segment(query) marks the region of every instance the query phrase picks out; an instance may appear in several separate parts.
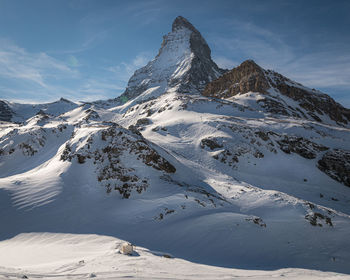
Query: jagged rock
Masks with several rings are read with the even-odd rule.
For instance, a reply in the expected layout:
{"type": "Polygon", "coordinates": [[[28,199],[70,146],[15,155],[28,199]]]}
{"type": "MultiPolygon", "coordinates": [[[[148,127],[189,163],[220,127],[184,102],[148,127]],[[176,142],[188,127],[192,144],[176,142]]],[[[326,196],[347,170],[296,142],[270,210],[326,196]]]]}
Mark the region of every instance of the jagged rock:
{"type": "Polygon", "coordinates": [[[142,119],[138,119],[135,126],[138,127],[148,125],[152,122],[151,121],[149,118],[140,118],[142,119]]]}
{"type": "Polygon", "coordinates": [[[35,116],[42,116],[46,115],[50,117],[55,116],[65,113],[79,106],[78,105],[68,100],[60,98],[62,99],[51,103],[35,104],[23,104],[4,101],[0,100],[0,121],[7,121],[17,123],[22,123],[29,120],[35,116]]]}
{"type": "Polygon", "coordinates": [[[212,138],[206,138],[201,140],[201,147],[204,148],[206,146],[210,148],[212,150],[219,148],[222,148],[223,146],[222,144],[216,143],[218,142],[214,139],[212,138]]]}
{"type": "Polygon", "coordinates": [[[318,212],[312,212],[311,214],[307,214],[305,217],[305,219],[309,221],[312,226],[316,226],[323,227],[322,222],[325,222],[325,224],[331,227],[333,227],[333,224],[331,218],[318,212]]]}
{"type": "Polygon", "coordinates": [[[58,102],[57,100],[56,102],[58,103],[59,102],[63,102],[67,103],[75,105],[73,104],[76,104],[71,101],[65,98],[61,97],[58,102]]]}
{"type": "Polygon", "coordinates": [[[179,15],[174,21],[172,27],[172,31],[163,37],[163,41],[161,47],[157,56],[144,67],[136,71],[129,81],[126,90],[118,100],[124,101],[131,99],[143,94],[150,97],[162,94],[170,88],[177,88],[177,92],[198,92],[202,91],[207,83],[215,79],[225,72],[225,70],[220,69],[211,58],[211,52],[205,40],[197,29],[187,20],[179,15]]]}
{"type": "Polygon", "coordinates": [[[303,157],[308,159],[312,159],[316,158],[317,153],[321,151],[325,151],[329,149],[329,148],[310,141],[302,137],[284,135],[282,139],[276,141],[279,145],[281,150],[286,153],[292,153],[290,152],[296,153],[303,157]]]}
{"type": "Polygon", "coordinates": [[[331,97],[326,94],[319,93],[315,93],[310,90],[294,85],[292,81],[285,77],[277,73],[274,73],[275,79],[272,85],[279,90],[279,92],[288,97],[294,100],[299,102],[300,106],[309,112],[309,115],[317,121],[321,121],[321,119],[314,113],[318,113],[320,115],[326,114],[333,120],[337,122],[347,124],[350,119],[350,110],[344,107],[338,103],[334,101],[331,97]]]}
{"type": "Polygon", "coordinates": [[[219,98],[226,98],[234,96],[240,93],[243,94],[249,92],[249,91],[256,92],[266,93],[266,90],[270,87],[268,82],[264,74],[264,70],[259,66],[252,60],[246,60],[242,64],[221,76],[220,78],[208,84],[203,92],[203,95],[208,96],[219,98]]]}
{"type": "Polygon", "coordinates": [[[347,151],[339,149],[335,149],[327,152],[318,162],[318,168],[332,178],[340,182],[349,187],[350,187],[350,151],[347,151]]]}
{"type": "Polygon", "coordinates": [[[11,121],[12,115],[13,117],[13,112],[6,102],[0,100],[0,121],[7,121],[7,122],[11,121]]]}
{"type": "Polygon", "coordinates": [[[262,227],[266,227],[266,223],[259,217],[250,217],[245,219],[247,220],[245,221],[252,221],[253,223],[262,227]]]}
{"type": "Polygon", "coordinates": [[[267,111],[271,113],[300,118],[311,119],[322,122],[321,116],[326,115],[332,120],[340,124],[347,124],[350,120],[350,109],[345,108],[326,94],[307,88],[287,78],[282,75],[271,70],[265,70],[251,60],[247,60],[237,67],[231,70],[212,82],[208,83],[202,93],[205,96],[219,98],[229,98],[240,94],[244,94],[250,92],[257,92],[264,96],[256,101],[267,111]],[[291,106],[285,102],[283,95],[297,102],[297,105],[291,106]]]}
{"type": "Polygon", "coordinates": [[[258,131],[254,133],[264,141],[266,141],[270,140],[268,133],[267,133],[263,131],[258,131]]]}
{"type": "Polygon", "coordinates": [[[129,198],[134,189],[138,194],[147,189],[149,185],[147,177],[140,177],[134,167],[130,166],[129,162],[122,159],[126,155],[131,158],[155,169],[167,173],[176,173],[176,168],[164,158],[140,135],[113,123],[109,127],[103,128],[88,137],[85,141],[85,145],[78,147],[74,146],[67,143],[60,157],[61,161],[72,161],[75,157],[79,164],[83,164],[89,159],[96,167],[97,180],[106,188],[106,192],[110,193],[113,189],[119,192],[123,198],[129,198]],[[101,145],[97,148],[92,144],[98,141],[101,145]]]}
{"type": "Polygon", "coordinates": [[[8,155],[12,154],[16,151],[21,151],[23,155],[28,156],[33,156],[41,150],[46,144],[47,140],[47,136],[51,129],[35,128],[37,129],[33,129],[28,133],[22,134],[19,129],[14,129],[9,132],[5,137],[0,137],[0,143],[4,146],[0,151],[0,155],[8,155]]]}
{"type": "MultiPolygon", "coordinates": [[[[287,112],[286,106],[282,103],[266,96],[265,98],[257,100],[257,103],[268,112],[270,113],[277,114],[285,116],[290,116],[291,114],[287,112]]],[[[300,115],[296,115],[299,117],[300,117],[300,115]]]]}
{"type": "Polygon", "coordinates": [[[44,116],[48,117],[48,115],[41,109],[35,114],[38,116],[44,116]]]}
{"type": "Polygon", "coordinates": [[[99,120],[100,118],[99,114],[94,110],[90,108],[85,111],[86,115],[84,118],[85,121],[95,120],[99,120]]]}

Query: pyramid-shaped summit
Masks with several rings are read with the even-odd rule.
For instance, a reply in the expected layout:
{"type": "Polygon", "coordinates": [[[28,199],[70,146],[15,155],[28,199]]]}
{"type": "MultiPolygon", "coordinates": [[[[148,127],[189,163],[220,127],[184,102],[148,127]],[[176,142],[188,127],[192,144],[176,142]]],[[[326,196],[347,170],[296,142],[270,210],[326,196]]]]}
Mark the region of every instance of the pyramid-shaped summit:
{"type": "Polygon", "coordinates": [[[197,93],[203,90],[206,84],[222,75],[225,71],[219,68],[211,58],[211,51],[205,40],[197,29],[184,17],[178,16],[174,21],[172,25],[172,31],[163,37],[163,41],[157,56],[144,67],[135,71],[129,81],[125,92],[123,93],[122,98],[132,99],[137,97],[142,100],[158,96],[172,89],[176,90],[183,93],[197,93]]]}
{"type": "Polygon", "coordinates": [[[173,22],[172,26],[172,30],[173,32],[179,29],[186,28],[194,32],[195,32],[199,33],[197,29],[185,18],[181,16],[178,16],[173,22]]]}

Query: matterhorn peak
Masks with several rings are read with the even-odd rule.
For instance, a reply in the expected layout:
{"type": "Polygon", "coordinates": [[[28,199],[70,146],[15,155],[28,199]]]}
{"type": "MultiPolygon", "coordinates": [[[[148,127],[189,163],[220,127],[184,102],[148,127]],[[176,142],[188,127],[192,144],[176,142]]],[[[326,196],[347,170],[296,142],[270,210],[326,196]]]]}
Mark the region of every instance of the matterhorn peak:
{"type": "Polygon", "coordinates": [[[224,70],[220,69],[211,58],[211,51],[205,40],[200,33],[188,20],[179,15],[174,21],[172,25],[172,31],[165,35],[157,56],[144,67],[135,71],[128,83],[126,90],[121,97],[123,101],[136,98],[140,100],[144,100],[162,95],[170,90],[174,90],[181,93],[198,93],[202,91],[207,83],[217,78],[223,74],[224,70]]]}
{"type": "Polygon", "coordinates": [[[192,31],[193,32],[197,32],[198,34],[198,30],[185,18],[181,16],[177,16],[173,22],[172,27],[172,32],[183,28],[187,28],[187,29],[192,31]]]}

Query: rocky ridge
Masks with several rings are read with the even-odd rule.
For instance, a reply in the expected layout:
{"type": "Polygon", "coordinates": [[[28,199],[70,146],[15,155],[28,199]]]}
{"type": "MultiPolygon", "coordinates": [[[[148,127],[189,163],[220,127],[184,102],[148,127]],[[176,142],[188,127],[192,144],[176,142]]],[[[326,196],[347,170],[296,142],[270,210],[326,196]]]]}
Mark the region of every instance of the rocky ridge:
{"type": "Polygon", "coordinates": [[[60,98],[60,99],[54,102],[38,104],[24,104],[4,101],[0,100],[0,121],[4,121],[21,123],[26,121],[30,118],[38,114],[39,113],[43,113],[48,114],[53,116],[57,116],[72,110],[78,107],[79,105],[64,98],[60,98]]]}
{"type": "Polygon", "coordinates": [[[7,121],[7,122],[11,121],[13,114],[13,112],[6,102],[0,100],[0,121],[7,121]]]}
{"type": "Polygon", "coordinates": [[[345,108],[326,94],[305,87],[300,84],[293,81],[274,71],[264,69],[251,60],[247,60],[237,67],[224,74],[216,80],[207,84],[203,92],[204,96],[226,99],[251,92],[262,93],[262,98],[256,101],[266,110],[271,113],[300,118],[311,119],[321,122],[324,116],[328,116],[330,120],[342,125],[348,125],[350,121],[350,109],[345,108]],[[285,96],[298,104],[291,106],[292,102],[285,102],[285,96]]]}
{"type": "MultiPolygon", "coordinates": [[[[350,244],[346,235],[350,227],[350,188],[344,186],[349,182],[348,171],[350,134],[344,123],[327,119],[323,109],[315,113],[302,107],[303,97],[297,101],[298,90],[310,90],[274,72],[265,70],[250,61],[245,62],[241,69],[235,70],[232,79],[224,74],[228,83],[206,96],[200,94],[206,78],[209,83],[216,68],[210,64],[210,50],[189,22],[178,16],[174,23],[172,31],[166,36],[159,54],[144,70],[137,70],[138,78],[131,82],[129,89],[122,97],[132,101],[128,104],[113,103],[112,107],[104,102],[87,103],[58,110],[37,105],[22,123],[0,123],[0,178],[1,224],[8,225],[0,233],[0,237],[7,238],[21,232],[45,231],[56,232],[83,232],[126,237],[133,243],[153,246],[189,260],[230,267],[245,266],[272,269],[271,265],[342,271],[349,272],[350,244]],[[277,85],[284,83],[295,89],[282,95],[277,85]],[[194,56],[199,57],[198,72],[192,73],[194,56]],[[230,87],[232,97],[225,92],[230,87]],[[242,102],[248,96],[252,102],[242,102]]],[[[69,103],[60,100],[61,105],[69,103]]]]}
{"type": "Polygon", "coordinates": [[[163,37],[163,41],[157,56],[144,67],[136,71],[129,81],[126,89],[120,99],[125,101],[139,96],[144,94],[144,98],[148,98],[162,94],[173,87],[179,92],[193,93],[202,91],[207,83],[217,78],[226,71],[219,68],[211,58],[211,51],[205,40],[197,29],[187,20],[179,15],[174,21],[172,25],[172,31],[163,37]]]}

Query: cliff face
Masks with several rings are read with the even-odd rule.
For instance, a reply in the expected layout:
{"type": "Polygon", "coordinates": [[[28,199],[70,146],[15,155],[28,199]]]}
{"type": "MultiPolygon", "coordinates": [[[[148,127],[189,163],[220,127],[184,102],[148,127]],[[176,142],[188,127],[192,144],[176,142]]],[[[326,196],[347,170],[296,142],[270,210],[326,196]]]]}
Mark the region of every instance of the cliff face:
{"type": "Polygon", "coordinates": [[[208,84],[203,91],[203,95],[208,96],[220,98],[226,98],[234,96],[241,93],[242,94],[246,93],[250,91],[255,92],[266,93],[266,90],[270,88],[268,81],[265,76],[265,70],[258,66],[255,62],[251,60],[247,60],[237,67],[226,73],[216,80],[208,84]]]}
{"type": "Polygon", "coordinates": [[[219,77],[224,71],[217,66],[211,58],[211,51],[205,40],[197,29],[188,21],[179,15],[174,21],[172,25],[172,31],[163,37],[163,42],[157,56],[144,67],[136,71],[129,81],[125,92],[122,97],[129,99],[142,95],[146,98],[159,95],[165,92],[169,89],[174,88],[179,92],[198,92],[202,91],[207,83],[219,77]]]}
{"type": "MultiPolygon", "coordinates": [[[[170,270],[174,269],[176,259],[169,260],[165,257],[185,258],[189,264],[197,263],[246,268],[255,273],[254,279],[261,277],[255,271],[263,269],[266,277],[288,275],[296,278],[288,267],[301,268],[300,276],[305,278],[306,267],[312,269],[311,277],[318,271],[334,271],[350,273],[350,194],[350,129],[345,127],[350,112],[325,94],[305,87],[275,72],[264,69],[250,60],[224,74],[211,59],[209,47],[198,31],[185,18],[177,17],[173,24],[172,31],[166,36],[157,56],[143,68],[135,72],[123,97],[130,102],[119,99],[75,104],[65,99],[45,104],[20,104],[0,100],[0,117],[11,122],[0,121],[0,223],[0,233],[0,276],[13,278],[23,272],[28,273],[29,266],[18,260],[22,252],[40,250],[43,245],[48,253],[47,240],[53,241],[55,251],[59,243],[76,244],[75,240],[87,240],[83,235],[70,235],[61,242],[46,232],[92,233],[91,242],[83,243],[78,248],[82,253],[81,258],[75,255],[66,263],[56,261],[61,278],[87,276],[88,266],[99,276],[108,277],[107,272],[118,260],[115,241],[107,244],[105,252],[100,250],[103,240],[96,242],[97,235],[126,237],[136,246],[141,258],[129,257],[128,267],[137,259],[162,254],[163,261],[152,268],[168,263],[170,270]],[[88,256],[85,251],[95,244],[98,251],[88,256]],[[8,252],[13,256],[13,261],[5,271],[8,252]],[[33,247],[35,232],[44,237],[33,247]],[[15,254],[8,238],[15,236],[13,245],[20,250],[15,254]],[[33,236],[23,242],[23,232],[32,232],[33,236]],[[93,258],[106,265],[97,270],[93,258]],[[147,246],[153,250],[143,250],[141,246],[147,246]],[[100,260],[109,255],[111,260],[100,260]]],[[[39,275],[38,266],[29,260],[34,272],[29,275],[48,277],[59,275],[47,271],[39,275]]],[[[173,278],[206,278],[204,274],[198,276],[187,270],[173,278]]],[[[42,256],[43,264],[52,271],[53,260],[42,256]]],[[[117,274],[108,274],[111,279],[121,277],[119,266],[117,274]]],[[[221,279],[220,275],[208,274],[207,278],[221,279]]],[[[229,274],[226,278],[232,277],[234,270],[227,270],[229,274]]],[[[72,246],[60,250],[72,252],[72,246]]],[[[154,278],[154,270],[148,278],[154,278]]]]}
{"type": "Polygon", "coordinates": [[[205,96],[225,99],[250,92],[259,93],[264,96],[256,101],[268,112],[292,116],[300,118],[312,119],[321,122],[325,117],[340,124],[347,125],[350,120],[350,110],[337,103],[329,95],[308,88],[287,78],[280,74],[273,71],[264,69],[251,60],[247,60],[237,67],[231,70],[212,82],[208,83],[203,92],[205,96]],[[285,97],[291,99],[291,101],[286,100],[285,97]]]}
{"type": "Polygon", "coordinates": [[[0,100],[0,121],[11,121],[11,119],[13,115],[13,113],[11,109],[6,102],[0,100]]]}

